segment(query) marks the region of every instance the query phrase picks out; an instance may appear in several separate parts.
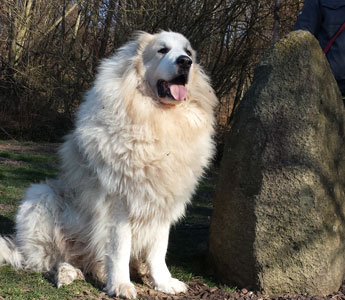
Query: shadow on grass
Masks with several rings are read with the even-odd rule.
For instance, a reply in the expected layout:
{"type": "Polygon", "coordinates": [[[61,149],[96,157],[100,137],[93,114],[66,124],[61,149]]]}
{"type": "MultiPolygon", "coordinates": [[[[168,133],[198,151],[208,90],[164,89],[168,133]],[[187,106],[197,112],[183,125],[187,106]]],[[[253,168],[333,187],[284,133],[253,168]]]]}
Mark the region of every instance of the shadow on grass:
{"type": "Polygon", "coordinates": [[[215,184],[213,184],[217,176],[217,172],[209,172],[207,177],[201,182],[197,191],[193,198],[192,205],[188,206],[186,217],[179,223],[171,229],[167,257],[167,262],[169,267],[174,275],[186,281],[190,280],[194,277],[199,277],[208,284],[214,284],[213,273],[208,261],[209,231],[210,219],[212,212],[212,201],[215,191],[215,184]]]}
{"type": "Polygon", "coordinates": [[[0,235],[10,235],[14,233],[14,225],[15,225],[14,221],[9,218],[5,217],[0,215],[0,235]]]}
{"type": "Polygon", "coordinates": [[[171,232],[167,257],[167,262],[173,273],[178,273],[180,278],[187,281],[196,276],[200,276],[207,280],[213,280],[207,260],[208,250],[209,230],[209,226],[199,227],[180,225],[173,228],[171,232]]]}
{"type": "MultiPolygon", "coordinates": [[[[191,216],[196,215],[194,216],[205,217],[210,217],[212,213],[212,209],[208,207],[205,207],[193,205],[188,208],[187,214],[191,216]]],[[[207,225],[203,223],[205,222],[203,222],[200,224],[197,225],[207,225]]]]}

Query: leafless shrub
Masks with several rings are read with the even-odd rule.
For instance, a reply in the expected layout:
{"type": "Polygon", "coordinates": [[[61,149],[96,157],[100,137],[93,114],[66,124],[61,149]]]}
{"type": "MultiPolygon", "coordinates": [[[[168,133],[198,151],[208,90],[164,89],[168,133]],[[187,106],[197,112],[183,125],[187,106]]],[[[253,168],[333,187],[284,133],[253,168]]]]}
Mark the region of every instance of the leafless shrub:
{"type": "Polygon", "coordinates": [[[43,139],[55,139],[65,133],[72,123],[74,113],[81,100],[82,93],[88,88],[96,70],[100,58],[107,56],[116,48],[123,44],[135,30],[143,30],[153,32],[163,29],[177,31],[186,35],[198,51],[199,58],[210,76],[218,96],[222,99],[219,111],[219,119],[222,126],[228,125],[233,109],[239,102],[251,80],[253,67],[265,49],[271,45],[273,39],[272,30],[276,36],[281,36],[290,31],[301,5],[299,0],[288,0],[283,2],[279,10],[279,22],[274,22],[275,1],[229,0],[173,0],[163,1],[151,0],[145,1],[131,0],[2,0],[0,6],[0,127],[16,136],[43,139]]]}

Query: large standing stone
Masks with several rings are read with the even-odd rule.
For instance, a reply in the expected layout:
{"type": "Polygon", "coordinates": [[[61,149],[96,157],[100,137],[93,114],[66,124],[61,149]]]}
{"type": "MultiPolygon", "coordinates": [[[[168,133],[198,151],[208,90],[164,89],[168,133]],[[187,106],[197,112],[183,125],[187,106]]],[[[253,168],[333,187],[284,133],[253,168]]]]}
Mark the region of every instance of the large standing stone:
{"type": "Polygon", "coordinates": [[[299,31],[291,33],[273,46],[256,68],[254,82],[239,106],[226,142],[211,224],[210,243],[210,256],[219,278],[224,282],[263,291],[268,294],[307,293],[314,295],[326,295],[339,289],[343,278],[345,267],[345,199],[344,192],[345,182],[344,105],[328,64],[315,38],[308,32],[299,31]]]}

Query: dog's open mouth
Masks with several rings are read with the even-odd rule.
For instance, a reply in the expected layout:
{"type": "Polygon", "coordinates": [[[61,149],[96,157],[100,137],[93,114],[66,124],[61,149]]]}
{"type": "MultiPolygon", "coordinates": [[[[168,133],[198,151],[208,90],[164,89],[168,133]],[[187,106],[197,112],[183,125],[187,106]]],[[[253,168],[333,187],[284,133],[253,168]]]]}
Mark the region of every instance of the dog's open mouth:
{"type": "Polygon", "coordinates": [[[158,80],[157,85],[158,96],[161,98],[170,98],[171,100],[180,101],[185,99],[187,95],[187,87],[186,89],[187,78],[185,75],[181,75],[177,77],[170,81],[160,80],[158,80]]]}

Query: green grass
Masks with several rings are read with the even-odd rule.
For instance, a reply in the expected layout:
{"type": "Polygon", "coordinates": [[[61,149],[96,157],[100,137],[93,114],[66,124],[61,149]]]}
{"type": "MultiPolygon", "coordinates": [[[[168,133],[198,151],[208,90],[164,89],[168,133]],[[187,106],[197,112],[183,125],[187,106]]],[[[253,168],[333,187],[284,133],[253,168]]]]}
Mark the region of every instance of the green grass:
{"type": "Polygon", "coordinates": [[[0,268],[0,296],[6,299],[31,299],[70,299],[73,297],[83,296],[82,299],[95,298],[100,294],[100,291],[88,283],[78,281],[68,286],[57,289],[52,282],[39,273],[25,271],[21,270],[17,271],[13,270],[10,266],[5,266],[0,268]]]}
{"type": "MultiPolygon", "coordinates": [[[[15,153],[7,151],[0,151],[0,234],[5,235],[13,233],[14,227],[14,216],[18,206],[19,201],[23,198],[24,190],[32,183],[37,183],[46,179],[55,177],[57,174],[58,159],[56,155],[31,154],[15,153]]],[[[2,266],[0,269],[0,299],[30,299],[93,299],[99,298],[101,294],[105,297],[101,291],[90,284],[86,282],[76,282],[68,286],[58,289],[55,286],[51,281],[39,273],[21,270],[17,271],[10,266],[2,266]]],[[[26,143],[22,145],[35,145],[32,143],[26,143]]]]}
{"type": "MultiPolygon", "coordinates": [[[[212,207],[211,201],[215,188],[215,173],[210,173],[201,183],[191,205],[188,209],[186,217],[178,224],[172,228],[170,237],[167,261],[169,268],[174,276],[186,282],[190,281],[196,278],[211,286],[215,286],[216,282],[212,278],[212,274],[207,263],[208,229],[212,207]]],[[[6,150],[0,152],[0,235],[12,234],[14,230],[14,216],[26,188],[32,183],[36,183],[56,176],[58,171],[58,159],[56,155],[36,153],[35,154],[21,153],[6,150]]],[[[68,286],[58,289],[54,285],[51,280],[45,278],[42,274],[23,270],[15,271],[11,266],[2,266],[0,270],[0,299],[44,299],[108,299],[102,290],[87,282],[75,282],[68,286]]],[[[35,146],[33,142],[14,145],[35,146]]],[[[229,290],[234,291],[226,286],[220,286],[229,290]]],[[[4,143],[0,141],[0,145],[4,143]]]]}
{"type": "Polygon", "coordinates": [[[56,176],[57,172],[57,157],[53,155],[50,156],[37,154],[18,154],[5,151],[0,151],[0,234],[8,234],[13,232],[13,218],[19,202],[22,199],[25,188],[29,186],[30,184],[39,182],[47,178],[56,176]]]}

